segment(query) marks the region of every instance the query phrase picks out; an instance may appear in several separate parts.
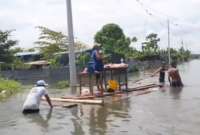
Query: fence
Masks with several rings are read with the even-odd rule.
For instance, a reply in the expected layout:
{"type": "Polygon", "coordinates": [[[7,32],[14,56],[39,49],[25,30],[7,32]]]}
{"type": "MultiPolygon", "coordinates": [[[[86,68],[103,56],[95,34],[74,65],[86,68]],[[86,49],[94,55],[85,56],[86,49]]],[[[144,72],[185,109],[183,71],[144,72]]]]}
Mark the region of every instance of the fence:
{"type": "MultiPolygon", "coordinates": [[[[59,67],[61,68],[51,69],[52,68],[39,69],[13,70],[1,71],[1,75],[6,78],[11,79],[17,80],[23,83],[24,84],[31,84],[36,81],[40,79],[46,80],[49,83],[54,84],[59,81],[64,80],[69,80],[69,67],[59,67]]],[[[127,70],[131,71],[131,70],[136,68],[141,70],[145,70],[145,69],[158,67],[160,65],[161,61],[158,60],[154,61],[141,61],[131,60],[127,62],[129,65],[129,69],[127,70]]],[[[78,71],[80,71],[79,67],[77,67],[78,71]]]]}

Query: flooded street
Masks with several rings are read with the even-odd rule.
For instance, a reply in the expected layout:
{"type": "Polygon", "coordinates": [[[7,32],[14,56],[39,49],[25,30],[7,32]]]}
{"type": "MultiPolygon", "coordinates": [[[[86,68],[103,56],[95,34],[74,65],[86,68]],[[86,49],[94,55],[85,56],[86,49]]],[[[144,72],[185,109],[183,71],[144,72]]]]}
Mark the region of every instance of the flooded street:
{"type": "MultiPolygon", "coordinates": [[[[49,110],[49,106],[42,102],[40,114],[24,115],[21,112],[23,102],[27,94],[28,90],[23,93],[20,93],[0,103],[0,135],[11,135],[15,134],[20,135],[89,135],[160,135],[200,135],[200,129],[199,127],[200,123],[200,82],[199,84],[200,76],[199,72],[200,66],[200,60],[194,60],[190,62],[182,64],[179,68],[182,79],[185,86],[181,89],[174,89],[167,87],[145,95],[135,96],[118,101],[110,101],[103,106],[97,105],[79,105],[76,107],[68,109],[67,108],[57,107],[53,108],[53,110],[49,110]]],[[[49,92],[51,96],[58,96],[57,93],[63,93],[63,90],[56,91],[52,89],[49,92]]],[[[130,80],[136,79],[136,76],[132,76],[130,80]]]]}

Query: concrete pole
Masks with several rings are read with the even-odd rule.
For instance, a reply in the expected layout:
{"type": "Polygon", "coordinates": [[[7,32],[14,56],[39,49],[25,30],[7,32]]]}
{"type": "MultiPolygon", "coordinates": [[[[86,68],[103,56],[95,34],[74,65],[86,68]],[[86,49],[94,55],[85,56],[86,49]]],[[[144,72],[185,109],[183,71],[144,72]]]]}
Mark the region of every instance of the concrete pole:
{"type": "Polygon", "coordinates": [[[170,23],[168,18],[167,22],[168,32],[168,62],[169,66],[171,63],[171,59],[170,46],[170,23]]]}
{"type": "Polygon", "coordinates": [[[71,87],[75,87],[77,84],[76,66],[75,61],[74,44],[73,26],[72,15],[71,0],[66,0],[66,4],[67,16],[67,22],[68,32],[69,48],[69,63],[70,79],[70,85],[71,87]]]}

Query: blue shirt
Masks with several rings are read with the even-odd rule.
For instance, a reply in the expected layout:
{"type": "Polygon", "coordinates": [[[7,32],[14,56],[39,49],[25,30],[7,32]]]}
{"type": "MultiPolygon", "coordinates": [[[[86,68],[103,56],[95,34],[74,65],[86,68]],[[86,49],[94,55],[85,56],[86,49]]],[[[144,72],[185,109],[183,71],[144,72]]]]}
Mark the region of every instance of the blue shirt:
{"type": "Polygon", "coordinates": [[[92,60],[94,63],[94,70],[97,71],[103,71],[104,66],[103,63],[102,59],[98,59],[96,55],[97,51],[98,50],[93,50],[91,56],[92,60]]]}

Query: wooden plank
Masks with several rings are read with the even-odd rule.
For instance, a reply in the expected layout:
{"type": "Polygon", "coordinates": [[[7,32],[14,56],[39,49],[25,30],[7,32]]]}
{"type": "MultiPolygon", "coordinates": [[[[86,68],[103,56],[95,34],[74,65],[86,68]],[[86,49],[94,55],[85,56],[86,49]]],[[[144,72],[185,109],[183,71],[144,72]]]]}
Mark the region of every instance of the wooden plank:
{"type": "Polygon", "coordinates": [[[95,99],[91,100],[92,99],[83,99],[85,100],[81,99],[82,100],[78,99],[70,99],[56,98],[49,98],[53,101],[66,102],[80,103],[89,104],[103,104],[104,102],[104,100],[102,99],[97,99],[99,100],[95,99]]]}
{"type": "Polygon", "coordinates": [[[143,90],[156,87],[160,87],[158,85],[154,84],[151,85],[141,86],[133,88],[129,88],[128,91],[128,92],[135,91],[143,90]]]}
{"type": "Polygon", "coordinates": [[[60,98],[67,99],[78,99],[82,100],[87,99],[94,99],[96,97],[94,96],[63,96],[60,98]]]}
{"type": "Polygon", "coordinates": [[[61,102],[63,103],[59,103],[59,104],[54,102],[53,104],[54,108],[55,106],[58,107],[70,108],[78,106],[78,104],[76,103],[66,103],[68,104],[61,102]]]}
{"type": "Polygon", "coordinates": [[[63,105],[62,106],[62,107],[67,108],[77,107],[79,105],[77,104],[65,104],[63,105]]]}
{"type": "MultiPolygon", "coordinates": [[[[59,107],[70,108],[78,106],[78,104],[76,103],[70,103],[60,102],[52,101],[53,108],[54,107],[59,107]]],[[[46,101],[45,104],[46,105],[48,105],[46,101]]],[[[43,100],[44,100],[44,99],[43,98],[43,100]]]]}

